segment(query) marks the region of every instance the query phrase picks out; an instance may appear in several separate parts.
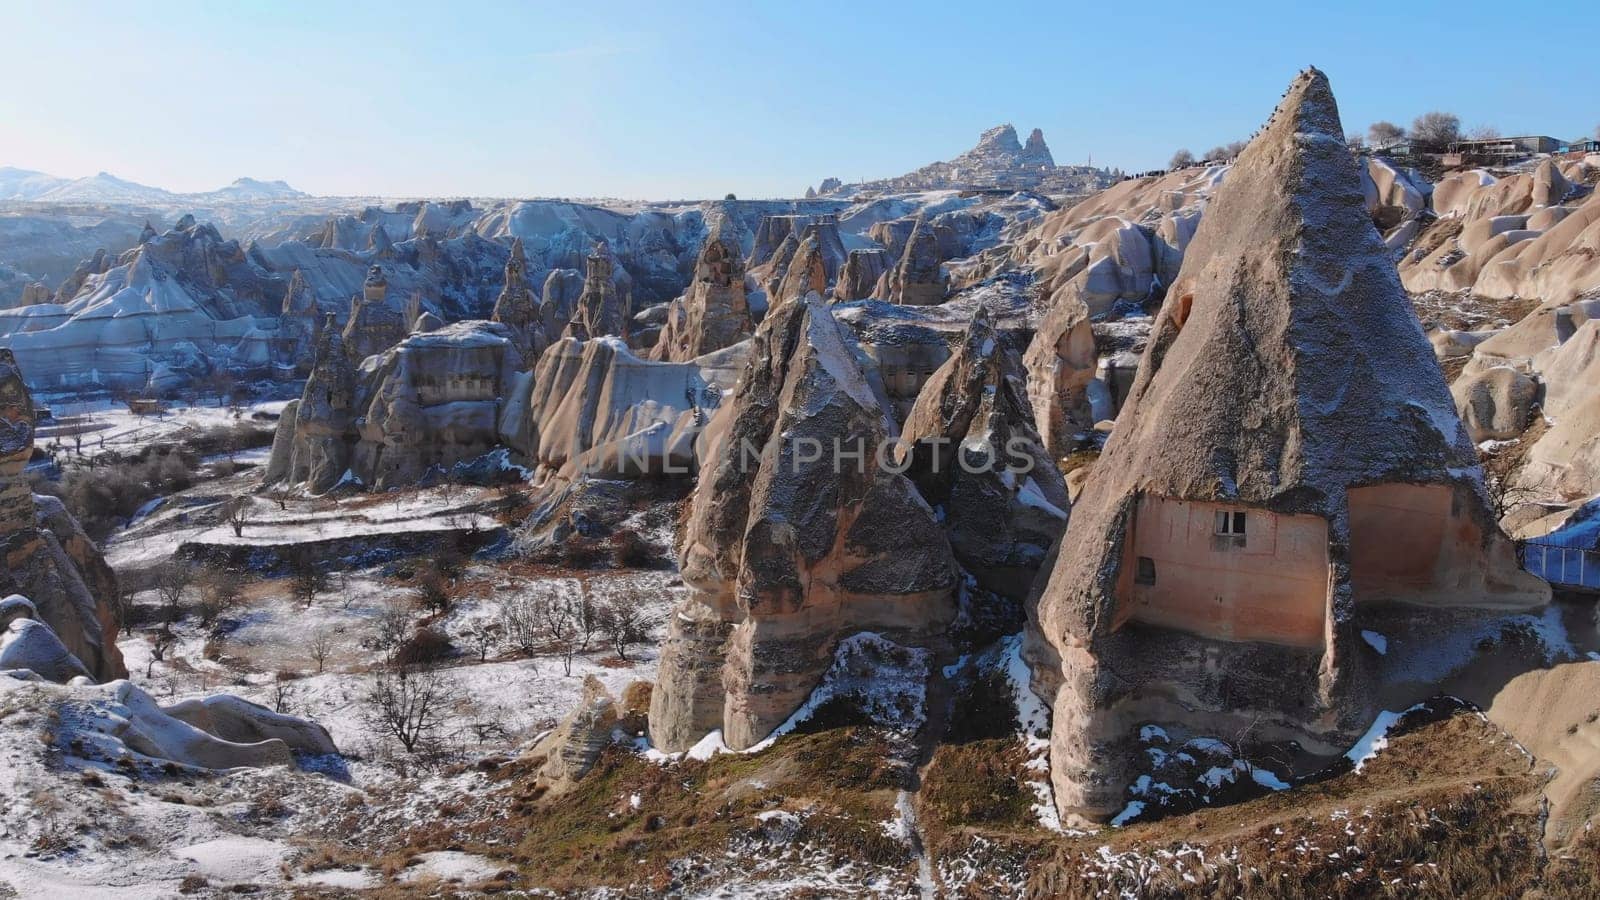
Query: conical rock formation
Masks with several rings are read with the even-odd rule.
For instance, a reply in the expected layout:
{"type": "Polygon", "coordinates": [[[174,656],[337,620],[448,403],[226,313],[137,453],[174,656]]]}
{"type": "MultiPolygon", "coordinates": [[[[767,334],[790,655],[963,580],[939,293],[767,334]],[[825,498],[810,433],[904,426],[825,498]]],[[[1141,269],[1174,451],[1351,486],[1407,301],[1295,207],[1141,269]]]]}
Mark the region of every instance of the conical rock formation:
{"type": "Polygon", "coordinates": [[[749,336],[753,327],[746,297],[745,270],[737,237],[729,226],[730,217],[721,217],[706,240],[696,261],[694,277],[686,293],[671,304],[663,331],[651,354],[651,359],[681,362],[727,347],[749,336]]]}
{"type": "Polygon", "coordinates": [[[1025,643],[1037,694],[1053,702],[1052,781],[1062,817],[1107,818],[1126,805],[1141,725],[1156,724],[1176,736],[1259,734],[1297,742],[1309,757],[1331,758],[1367,727],[1374,709],[1358,624],[1367,609],[1402,601],[1425,630],[1431,606],[1525,608],[1546,602],[1549,589],[1518,570],[1512,549],[1488,512],[1475,456],[1388,253],[1365,210],[1360,181],[1326,77],[1314,69],[1301,74],[1213,198],[1157,320],[1137,380],[1074,511],[1025,643]]]}
{"type": "Polygon", "coordinates": [[[801,705],[829,665],[838,641],[860,631],[876,631],[905,646],[939,642],[955,615],[956,567],[943,531],[910,480],[875,459],[895,436],[884,396],[861,371],[850,332],[834,320],[819,295],[811,294],[771,310],[755,334],[750,361],[733,399],[718,414],[704,439],[710,442],[680,544],[684,580],[691,590],[672,622],[651,707],[650,728],[656,747],[682,751],[718,728],[729,747],[743,748],[759,742],[801,705]]]}
{"type": "Polygon", "coordinates": [[[926,501],[941,510],[956,559],[986,588],[1016,598],[1026,597],[1048,551],[1066,524],[1069,504],[1065,482],[1035,431],[1020,358],[1002,344],[986,308],[980,306],[956,352],[930,377],[907,418],[895,452],[926,501]]]}

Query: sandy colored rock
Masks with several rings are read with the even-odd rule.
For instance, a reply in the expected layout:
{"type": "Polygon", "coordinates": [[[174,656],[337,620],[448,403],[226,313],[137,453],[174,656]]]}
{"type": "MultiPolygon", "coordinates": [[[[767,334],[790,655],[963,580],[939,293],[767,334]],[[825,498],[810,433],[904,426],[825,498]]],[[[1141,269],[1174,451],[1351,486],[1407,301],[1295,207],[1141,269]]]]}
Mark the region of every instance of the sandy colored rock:
{"type": "Polygon", "coordinates": [[[652,359],[677,362],[686,361],[729,346],[747,338],[754,328],[746,297],[746,274],[738,243],[731,231],[729,217],[722,217],[708,237],[696,262],[694,277],[686,293],[671,304],[659,339],[650,355],[652,359]]]}
{"type": "Polygon", "coordinates": [[[1155,324],[1137,379],[1072,516],[1024,644],[1036,693],[1052,704],[1051,777],[1062,819],[1106,820],[1124,806],[1143,724],[1188,736],[1237,735],[1247,726],[1325,759],[1338,753],[1369,724],[1374,710],[1355,623],[1363,605],[1402,601],[1424,618],[1429,607],[1528,608],[1548,602],[1548,587],[1518,570],[1514,552],[1488,511],[1476,458],[1383,242],[1366,214],[1360,180],[1326,78],[1314,69],[1303,72],[1212,198],[1155,324]]]}
{"type": "Polygon", "coordinates": [[[330,314],[320,337],[310,376],[295,413],[295,438],[289,464],[288,481],[304,485],[308,493],[319,494],[325,492],[341,481],[348,470],[354,435],[351,428],[355,399],[355,372],[341,335],[330,314]]]}
{"type": "Polygon", "coordinates": [[[947,286],[936,236],[926,221],[919,218],[906,244],[905,251],[894,268],[885,275],[885,286],[877,292],[893,303],[909,305],[928,305],[940,303],[945,297],[947,286]]]}
{"type": "Polygon", "coordinates": [[[343,346],[352,366],[359,366],[367,357],[385,351],[403,339],[408,332],[408,325],[404,313],[391,306],[387,300],[388,281],[381,267],[375,265],[370,268],[363,286],[363,293],[352,300],[350,314],[342,335],[343,346]]]}
{"type": "Polygon", "coordinates": [[[522,239],[515,238],[512,245],[511,253],[506,266],[504,287],[495,304],[491,319],[510,328],[520,356],[531,365],[543,351],[549,341],[540,313],[539,304],[527,279],[527,261],[522,239]]]}
{"type": "Polygon", "coordinates": [[[956,568],[944,533],[909,478],[873,464],[873,456],[895,433],[884,411],[888,401],[861,370],[851,333],[835,321],[820,296],[813,294],[771,310],[756,331],[749,364],[731,400],[710,425],[700,478],[679,543],[685,582],[691,591],[673,618],[651,704],[650,732],[657,748],[682,751],[718,728],[729,747],[744,748],[761,740],[800,706],[826,670],[841,637],[872,630],[908,647],[940,642],[955,613],[956,568]],[[833,441],[861,462],[834,468],[833,441]],[[812,458],[810,441],[829,450],[812,458]]]}
{"type": "Polygon", "coordinates": [[[180,702],[162,709],[165,714],[195,727],[221,740],[240,745],[257,745],[269,742],[280,742],[294,752],[316,756],[334,754],[339,752],[327,730],[315,722],[280,713],[232,695],[222,694],[180,702]]]}
{"type": "Polygon", "coordinates": [[[394,348],[369,361],[360,375],[358,438],[354,445],[351,470],[362,483],[377,491],[415,483],[429,470],[448,472],[451,466],[481,456],[500,445],[499,421],[516,376],[524,367],[513,330],[501,323],[468,320],[431,332],[411,335],[394,348]]]}
{"type": "Polygon", "coordinates": [[[891,257],[888,251],[874,248],[850,250],[833,293],[833,299],[837,302],[847,302],[871,297],[880,281],[888,270],[891,257]]]}
{"type": "Polygon", "coordinates": [[[620,723],[618,704],[596,677],[590,674],[584,678],[582,695],[577,707],[569,714],[526,755],[529,760],[543,760],[538,770],[537,781],[557,796],[571,791],[582,777],[591,769],[603,750],[613,739],[613,732],[620,723]]]}
{"type": "Polygon", "coordinates": [[[1021,359],[1002,344],[986,308],[979,307],[961,344],[930,379],[904,422],[895,453],[925,500],[939,510],[956,559],[984,588],[1019,599],[1026,598],[1045,556],[1066,525],[1070,505],[1065,483],[1034,427],[1021,359]]]}
{"type": "Polygon", "coordinates": [[[1472,441],[1476,443],[1488,440],[1509,440],[1521,434],[1528,422],[1538,391],[1538,384],[1530,377],[1509,367],[1501,366],[1461,377],[1450,387],[1457,411],[1472,441]]]}
{"type": "Polygon", "coordinates": [[[1076,285],[1056,294],[1051,308],[1042,321],[1023,358],[1026,374],[1028,395],[1040,437],[1051,455],[1058,459],[1072,451],[1078,444],[1077,436],[1092,429],[1094,419],[1088,392],[1100,366],[1097,349],[1087,306],[1078,298],[1076,285]]]}
{"type": "Polygon", "coordinates": [[[584,340],[605,336],[626,336],[627,311],[613,281],[614,260],[603,243],[587,258],[583,290],[577,301],[571,320],[567,324],[563,336],[584,340]]]}

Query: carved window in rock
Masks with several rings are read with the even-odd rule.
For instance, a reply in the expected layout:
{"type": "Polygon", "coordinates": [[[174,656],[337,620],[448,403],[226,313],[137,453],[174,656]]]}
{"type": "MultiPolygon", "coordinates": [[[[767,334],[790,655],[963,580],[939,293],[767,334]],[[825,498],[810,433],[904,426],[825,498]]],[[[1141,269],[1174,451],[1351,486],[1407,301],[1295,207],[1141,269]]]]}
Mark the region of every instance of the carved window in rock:
{"type": "Polygon", "coordinates": [[[1246,534],[1246,513],[1242,511],[1228,511],[1224,510],[1215,512],[1215,534],[1222,536],[1234,536],[1242,539],[1246,534]]]}
{"type": "Polygon", "coordinates": [[[1154,585],[1156,581],[1156,569],[1154,560],[1146,556],[1138,556],[1136,563],[1135,583],[1141,585],[1154,585]]]}

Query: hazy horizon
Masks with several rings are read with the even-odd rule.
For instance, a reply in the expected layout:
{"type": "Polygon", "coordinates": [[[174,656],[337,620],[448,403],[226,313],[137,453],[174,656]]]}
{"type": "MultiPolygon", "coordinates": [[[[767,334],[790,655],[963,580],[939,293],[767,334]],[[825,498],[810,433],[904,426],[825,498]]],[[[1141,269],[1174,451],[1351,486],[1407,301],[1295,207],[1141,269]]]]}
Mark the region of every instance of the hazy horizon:
{"type": "Polygon", "coordinates": [[[1123,9],[1009,11],[934,3],[907,12],[822,3],[748,7],[711,3],[549,10],[488,3],[455,13],[437,5],[357,4],[336,8],[299,3],[256,6],[168,3],[159,8],[69,3],[40,7],[0,0],[8,27],[0,36],[14,88],[0,96],[0,164],[70,178],[104,173],[185,194],[215,190],[240,177],[283,181],[310,194],[336,196],[558,196],[651,199],[794,196],[831,175],[848,181],[897,175],[970,148],[984,129],[1009,121],[1022,136],[1040,127],[1058,163],[1103,165],[1135,171],[1163,166],[1178,146],[1198,152],[1251,134],[1295,72],[1312,63],[1329,73],[1348,131],[1384,118],[1403,124],[1431,108],[1456,112],[1464,125],[1571,138],[1591,132],[1600,112],[1575,104],[1577,69],[1556,54],[1535,53],[1550,21],[1580,20],[1584,7],[1566,0],[1510,22],[1487,4],[1349,6],[1336,17],[1261,3],[1239,4],[1227,29],[1213,29],[1217,10],[1170,2],[1123,9]]]}

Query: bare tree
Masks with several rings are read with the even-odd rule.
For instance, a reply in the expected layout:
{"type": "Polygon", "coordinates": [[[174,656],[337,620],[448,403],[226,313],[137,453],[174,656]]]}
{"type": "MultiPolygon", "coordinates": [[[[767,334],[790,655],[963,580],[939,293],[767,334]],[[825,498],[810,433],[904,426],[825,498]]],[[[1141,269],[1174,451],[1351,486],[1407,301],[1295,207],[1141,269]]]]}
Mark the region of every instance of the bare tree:
{"type": "Polygon", "coordinates": [[[653,622],[644,612],[638,604],[614,599],[598,604],[598,615],[602,632],[620,659],[627,660],[627,649],[629,645],[642,642],[649,638],[653,622]]]}
{"type": "Polygon", "coordinates": [[[1368,139],[1373,146],[1380,149],[1391,146],[1403,140],[1406,135],[1405,129],[1397,124],[1385,120],[1381,120],[1371,124],[1367,131],[1368,139]]]}
{"type": "Polygon", "coordinates": [[[335,641],[332,631],[326,628],[321,628],[312,633],[308,647],[308,652],[311,658],[316,664],[316,670],[319,675],[324,672],[326,663],[333,653],[335,645],[335,641]]]}
{"type": "Polygon", "coordinates": [[[165,659],[166,654],[176,641],[176,635],[164,625],[151,633],[151,657],[147,665],[146,678],[153,678],[154,663],[165,659]]]}
{"type": "Polygon", "coordinates": [[[534,655],[542,639],[542,632],[538,604],[525,595],[512,595],[499,600],[496,605],[496,616],[500,632],[507,646],[530,657],[534,655]]]}
{"type": "Polygon", "coordinates": [[[289,553],[287,559],[293,595],[308,608],[313,605],[318,594],[327,589],[327,576],[309,552],[303,548],[296,548],[289,553]]]}
{"type": "Polygon", "coordinates": [[[232,527],[236,537],[242,537],[243,530],[248,521],[249,501],[246,496],[237,496],[224,503],[222,512],[224,520],[232,527]]]}
{"type": "Polygon", "coordinates": [[[287,502],[290,496],[290,491],[286,486],[278,485],[268,492],[268,497],[277,503],[281,511],[287,511],[287,502]]]}
{"type": "Polygon", "coordinates": [[[538,629],[545,643],[562,654],[565,675],[570,676],[575,655],[579,652],[582,629],[580,622],[579,601],[573,598],[550,596],[543,599],[538,605],[538,629]]]}
{"type": "Polygon", "coordinates": [[[298,686],[296,682],[299,677],[298,673],[284,671],[280,671],[276,674],[270,690],[270,694],[274,711],[281,714],[289,712],[292,703],[298,692],[298,686]]]}
{"type": "Polygon", "coordinates": [[[208,565],[201,569],[196,579],[200,596],[200,602],[197,607],[201,626],[209,626],[219,617],[238,605],[243,594],[244,578],[236,569],[223,565],[208,565]]]}
{"type": "Polygon", "coordinates": [[[489,651],[494,648],[499,641],[503,626],[493,620],[485,617],[481,617],[471,620],[468,624],[466,630],[470,645],[477,651],[480,662],[485,662],[489,651]]]}
{"type": "Polygon", "coordinates": [[[157,571],[155,578],[155,589],[161,600],[165,622],[169,624],[175,623],[182,618],[182,606],[183,598],[193,580],[194,572],[188,563],[177,559],[172,559],[162,564],[157,571]]]}
{"type": "Polygon", "coordinates": [[[376,649],[387,654],[392,654],[409,638],[413,631],[411,615],[399,606],[392,606],[383,610],[374,621],[374,631],[372,641],[376,649]]]}
{"type": "Polygon", "coordinates": [[[1496,126],[1490,124],[1475,126],[1467,132],[1465,136],[1468,139],[1481,141],[1499,139],[1502,135],[1500,129],[1496,126]]]}
{"type": "Polygon", "coordinates": [[[1460,119],[1456,115],[1440,111],[1431,111],[1419,116],[1413,121],[1410,133],[1415,140],[1423,143],[1435,145],[1445,145],[1457,141],[1460,136],[1460,119]]]}
{"type": "Polygon", "coordinates": [[[1177,150],[1169,161],[1168,169],[1180,169],[1189,167],[1194,165],[1196,161],[1193,153],[1186,148],[1177,150]]]}
{"type": "Polygon", "coordinates": [[[415,582],[418,599],[423,608],[431,612],[441,614],[448,612],[452,604],[451,581],[438,563],[429,563],[417,574],[415,582]]]}
{"type": "Polygon", "coordinates": [[[588,652],[595,635],[602,627],[599,608],[593,600],[585,582],[580,582],[578,597],[568,600],[568,606],[575,623],[580,641],[578,650],[588,652]]]}
{"type": "Polygon", "coordinates": [[[459,691],[453,680],[438,669],[421,668],[412,670],[382,671],[376,674],[364,696],[364,719],[371,729],[397,741],[409,755],[430,744],[446,722],[450,708],[460,700],[459,691]]]}

